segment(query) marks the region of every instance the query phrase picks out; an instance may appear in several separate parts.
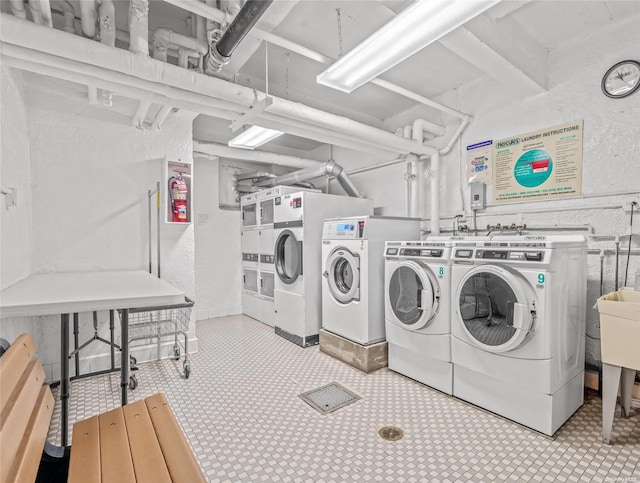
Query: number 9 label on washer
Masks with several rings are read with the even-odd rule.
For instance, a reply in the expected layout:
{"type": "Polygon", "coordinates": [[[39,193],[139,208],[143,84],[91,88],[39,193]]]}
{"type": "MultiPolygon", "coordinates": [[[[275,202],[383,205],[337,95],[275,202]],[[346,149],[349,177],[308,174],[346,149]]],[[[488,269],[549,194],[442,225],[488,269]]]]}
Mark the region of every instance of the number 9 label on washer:
{"type": "Polygon", "coordinates": [[[545,275],[541,273],[539,275],[538,273],[537,279],[538,283],[543,284],[545,281],[545,275]]]}
{"type": "Polygon", "coordinates": [[[443,276],[445,271],[444,267],[440,266],[442,267],[439,267],[438,274],[441,276],[443,276]]]}

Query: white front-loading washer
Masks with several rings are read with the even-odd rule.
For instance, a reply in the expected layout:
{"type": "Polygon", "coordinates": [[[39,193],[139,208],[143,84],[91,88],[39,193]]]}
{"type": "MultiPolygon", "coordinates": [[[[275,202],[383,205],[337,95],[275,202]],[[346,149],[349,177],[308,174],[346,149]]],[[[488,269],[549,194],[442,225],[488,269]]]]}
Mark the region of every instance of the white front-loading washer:
{"type": "Polygon", "coordinates": [[[448,238],[443,238],[421,241],[413,241],[387,242],[385,248],[385,324],[388,347],[388,365],[390,369],[448,394],[452,393],[453,370],[451,362],[450,341],[450,260],[452,243],[448,238]]]}
{"type": "Polygon", "coordinates": [[[373,201],[368,199],[333,195],[304,191],[277,197],[274,201],[274,236],[275,240],[274,265],[276,274],[274,288],[275,321],[275,333],[302,347],[318,344],[322,318],[322,231],[325,220],[339,216],[369,215],[373,213],[373,201]]]}
{"type": "Polygon", "coordinates": [[[368,345],[385,340],[384,297],[384,259],[382,255],[385,241],[392,238],[417,239],[420,235],[420,219],[400,218],[367,215],[363,216],[333,219],[325,221],[323,230],[322,251],[323,268],[322,295],[322,328],[362,345],[368,345]]]}
{"type": "Polygon", "coordinates": [[[454,364],[454,395],[548,435],[552,434],[583,404],[586,291],[586,239],[580,236],[533,236],[498,236],[471,246],[454,247],[452,271],[452,360],[454,364]]]}

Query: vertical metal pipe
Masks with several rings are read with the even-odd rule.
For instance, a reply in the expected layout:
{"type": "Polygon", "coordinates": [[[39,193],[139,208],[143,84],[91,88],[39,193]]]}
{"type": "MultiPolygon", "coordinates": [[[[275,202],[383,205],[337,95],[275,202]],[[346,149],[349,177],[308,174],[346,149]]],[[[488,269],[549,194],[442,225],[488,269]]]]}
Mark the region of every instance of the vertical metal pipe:
{"type": "Polygon", "coordinates": [[[615,291],[617,291],[619,287],[619,245],[620,241],[619,236],[616,235],[615,240],[615,291]]]}
{"type": "Polygon", "coordinates": [[[148,257],[149,265],[148,267],[149,273],[152,273],[152,206],[151,197],[154,193],[150,190],[148,190],[148,257]]]}
{"type": "Polygon", "coordinates": [[[115,319],[114,315],[114,310],[110,310],[109,313],[110,340],[111,344],[110,350],[111,362],[111,370],[115,370],[115,357],[114,334],[114,323],[115,319]]]}
{"type": "Polygon", "coordinates": [[[61,405],[62,446],[65,447],[68,445],[68,429],[70,388],[69,373],[69,314],[61,314],[61,368],[60,366],[61,375],[60,379],[61,383],[61,389],[60,393],[61,405]]]}
{"type": "Polygon", "coordinates": [[[76,377],[80,375],[79,362],[79,354],[78,350],[79,340],[79,314],[74,312],[73,316],[74,334],[74,349],[75,375],[76,377]]]}
{"type": "Polygon", "coordinates": [[[129,310],[124,308],[121,312],[121,403],[123,406],[127,404],[128,400],[128,395],[127,393],[129,381],[129,344],[128,339],[129,327],[128,323],[129,315],[129,310]]]}
{"type": "Polygon", "coordinates": [[[161,211],[161,193],[160,182],[157,182],[156,186],[157,212],[157,272],[158,278],[161,278],[161,244],[160,233],[161,211]]]}

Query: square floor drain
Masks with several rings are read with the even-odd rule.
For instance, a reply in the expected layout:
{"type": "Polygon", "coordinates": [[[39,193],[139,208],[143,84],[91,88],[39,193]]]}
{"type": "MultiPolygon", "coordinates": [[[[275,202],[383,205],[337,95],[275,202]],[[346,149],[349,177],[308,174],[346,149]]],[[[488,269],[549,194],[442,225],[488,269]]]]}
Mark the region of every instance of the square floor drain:
{"type": "Polygon", "coordinates": [[[359,400],[362,398],[338,384],[334,382],[320,388],[309,391],[300,395],[303,400],[313,408],[322,414],[327,414],[359,400]]]}

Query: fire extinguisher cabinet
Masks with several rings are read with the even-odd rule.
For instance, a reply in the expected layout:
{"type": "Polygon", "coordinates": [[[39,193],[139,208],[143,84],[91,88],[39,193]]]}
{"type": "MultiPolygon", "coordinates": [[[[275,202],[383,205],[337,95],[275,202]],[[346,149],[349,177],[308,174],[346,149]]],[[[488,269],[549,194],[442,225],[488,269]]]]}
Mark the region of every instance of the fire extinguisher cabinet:
{"type": "Polygon", "coordinates": [[[165,186],[167,195],[166,200],[167,211],[166,212],[166,223],[185,224],[191,223],[192,217],[192,164],[184,163],[177,161],[166,161],[166,181],[165,186]]]}

